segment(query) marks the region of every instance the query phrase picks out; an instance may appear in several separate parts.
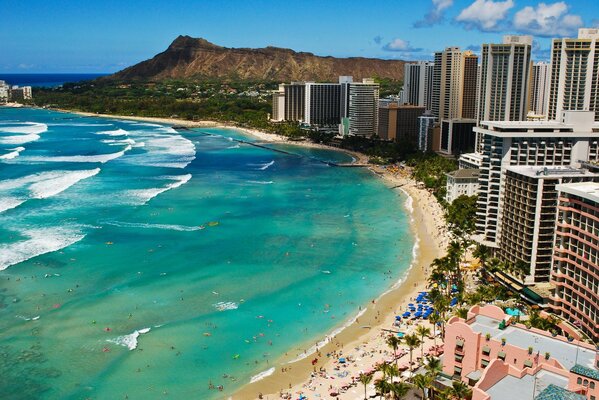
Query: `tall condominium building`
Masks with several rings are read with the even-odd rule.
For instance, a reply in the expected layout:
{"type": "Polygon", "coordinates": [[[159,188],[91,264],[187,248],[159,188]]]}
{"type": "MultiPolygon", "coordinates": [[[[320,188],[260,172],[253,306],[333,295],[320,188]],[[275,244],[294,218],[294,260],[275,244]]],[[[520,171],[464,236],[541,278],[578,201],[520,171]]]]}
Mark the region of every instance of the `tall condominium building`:
{"type": "Polygon", "coordinates": [[[305,99],[304,122],[313,126],[336,126],[340,123],[341,85],[337,83],[323,83],[305,82],[305,99]]]}
{"type": "Polygon", "coordinates": [[[554,312],[580,328],[595,342],[599,341],[599,282],[599,183],[573,183],[569,184],[558,185],[559,197],[557,224],[555,235],[555,245],[551,280],[555,287],[553,294],[550,298],[550,305],[554,312]]]}
{"type": "Polygon", "coordinates": [[[547,93],[549,85],[549,64],[542,62],[533,64],[531,83],[531,91],[529,111],[538,116],[545,116],[547,112],[547,93]]]}
{"type": "Polygon", "coordinates": [[[7,85],[5,81],[1,80],[0,81],[0,102],[7,102],[9,98],[9,85],[7,85]]]}
{"type": "Polygon", "coordinates": [[[433,83],[432,104],[431,108],[434,116],[440,121],[445,119],[464,118],[470,119],[475,118],[476,112],[477,65],[478,61],[478,57],[468,51],[464,52],[458,47],[448,47],[444,51],[435,53],[435,58],[433,72],[433,83]]]}
{"type": "Polygon", "coordinates": [[[573,168],[569,166],[527,166],[522,165],[507,167],[505,171],[504,194],[505,198],[503,207],[499,248],[495,254],[500,260],[515,264],[519,262],[529,268],[522,280],[528,284],[549,281],[551,270],[553,250],[553,243],[558,197],[557,185],[565,183],[599,181],[599,175],[584,169],[573,168]]]}
{"type": "Polygon", "coordinates": [[[425,111],[424,107],[409,105],[399,105],[396,103],[388,102],[379,105],[378,116],[378,135],[381,139],[386,140],[399,141],[413,145],[416,147],[418,142],[419,122],[419,117],[423,115],[425,111]]]}
{"type": "Polygon", "coordinates": [[[479,181],[480,185],[477,210],[477,240],[481,243],[494,248],[499,247],[502,233],[502,219],[505,206],[505,191],[506,171],[508,167],[521,165],[536,166],[567,166],[579,168],[582,161],[599,161],[599,138],[597,132],[599,124],[595,123],[593,112],[565,111],[559,121],[485,121],[473,130],[483,136],[483,157],[479,181]]]}
{"type": "Polygon", "coordinates": [[[478,95],[478,104],[477,121],[519,121],[526,120],[529,103],[529,88],[531,68],[531,60],[532,36],[505,35],[502,44],[482,44],[480,84],[478,95]]]}
{"type": "Polygon", "coordinates": [[[433,77],[434,63],[423,61],[413,63],[405,63],[404,84],[404,95],[403,102],[412,105],[423,106],[427,110],[431,110],[432,103],[433,77]]]}
{"type": "Polygon", "coordinates": [[[473,151],[475,147],[475,137],[476,135],[473,130],[476,125],[476,120],[470,119],[454,118],[456,119],[450,119],[442,120],[440,126],[440,147],[439,152],[448,155],[460,155],[460,154],[473,151]]]}
{"type": "Polygon", "coordinates": [[[428,111],[426,113],[419,117],[418,145],[418,150],[423,152],[432,151],[432,129],[437,119],[428,111]]]}
{"type": "Polygon", "coordinates": [[[554,120],[559,117],[564,110],[589,110],[595,112],[595,120],[599,121],[599,29],[583,29],[579,30],[578,38],[554,39],[552,43],[551,67],[549,87],[547,120],[554,120]]]}
{"type": "Polygon", "coordinates": [[[370,79],[365,79],[361,82],[352,82],[350,77],[340,77],[341,93],[341,104],[340,108],[342,121],[346,118],[349,125],[347,129],[349,135],[353,135],[369,137],[378,134],[378,112],[379,90],[379,84],[370,79]]]}
{"type": "Polygon", "coordinates": [[[272,98],[272,108],[271,121],[276,121],[276,122],[285,120],[285,96],[284,85],[279,85],[279,89],[273,93],[272,98]]]}
{"type": "Polygon", "coordinates": [[[283,84],[284,94],[284,108],[285,106],[284,119],[287,121],[303,121],[305,117],[304,110],[305,112],[305,83],[301,82],[293,82],[290,84],[283,84]]]}

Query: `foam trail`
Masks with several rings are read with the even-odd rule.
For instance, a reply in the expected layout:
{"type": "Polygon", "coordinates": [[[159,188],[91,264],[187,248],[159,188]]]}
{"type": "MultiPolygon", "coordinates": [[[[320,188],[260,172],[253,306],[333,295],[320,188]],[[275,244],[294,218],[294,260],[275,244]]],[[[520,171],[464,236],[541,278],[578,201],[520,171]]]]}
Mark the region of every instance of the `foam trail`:
{"type": "Polygon", "coordinates": [[[69,246],[83,239],[85,235],[72,229],[64,228],[41,228],[26,230],[20,233],[30,239],[8,244],[0,244],[0,271],[19,263],[40,255],[60,250],[69,246]]]}
{"type": "Polygon", "coordinates": [[[132,333],[128,335],[120,336],[115,339],[108,339],[107,341],[115,344],[127,347],[129,350],[133,350],[137,347],[138,343],[138,338],[141,334],[145,334],[149,332],[152,328],[143,328],[145,329],[136,330],[132,333]]]}
{"type": "Polygon", "coordinates": [[[222,311],[235,310],[239,307],[237,303],[233,302],[219,302],[212,305],[219,311],[222,311]]]}
{"type": "Polygon", "coordinates": [[[0,144],[9,145],[19,145],[35,141],[41,138],[40,137],[40,136],[36,134],[27,134],[25,135],[0,137],[0,144]]]}
{"type": "Polygon", "coordinates": [[[48,125],[42,123],[28,122],[23,123],[24,126],[8,127],[0,127],[0,132],[13,133],[36,134],[40,134],[46,132],[48,129],[48,125]]]}
{"type": "Polygon", "coordinates": [[[135,140],[131,139],[132,138],[128,138],[123,140],[109,139],[101,140],[101,142],[106,144],[113,145],[120,145],[127,144],[132,145],[136,144],[135,140]]]}
{"type": "Polygon", "coordinates": [[[145,204],[153,198],[166,191],[177,188],[188,182],[192,177],[191,173],[186,175],[176,176],[166,176],[163,178],[167,179],[176,180],[176,182],[170,184],[165,187],[161,188],[143,189],[139,189],[129,190],[127,193],[134,198],[139,201],[141,201],[141,204],[145,204]]]}
{"type": "Polygon", "coordinates": [[[23,147],[16,147],[18,148],[11,149],[10,148],[11,152],[0,156],[0,159],[13,159],[19,156],[20,152],[21,152],[26,149],[23,147]]]}
{"type": "Polygon", "coordinates": [[[271,375],[275,372],[275,367],[271,367],[271,368],[258,374],[254,376],[250,379],[250,383],[254,383],[263,379],[271,375]]]}
{"type": "Polygon", "coordinates": [[[94,133],[98,135],[117,136],[126,136],[130,133],[128,131],[124,130],[119,128],[119,129],[108,131],[102,131],[96,132],[94,133]]]}
{"type": "Polygon", "coordinates": [[[97,169],[70,172],[48,179],[34,183],[29,188],[32,198],[41,199],[50,197],[62,192],[80,181],[94,176],[100,172],[100,168],[95,168],[97,169]]]}
{"type": "Polygon", "coordinates": [[[14,197],[4,197],[4,196],[0,198],[0,213],[17,207],[26,201],[26,200],[14,197]]]}
{"type": "Polygon", "coordinates": [[[274,165],[275,161],[273,161],[275,160],[271,161],[258,168],[260,170],[265,170],[269,168],[270,166],[274,165]]]}
{"type": "Polygon", "coordinates": [[[246,182],[254,184],[266,185],[269,185],[275,183],[272,181],[261,181],[249,180],[246,182]]]}
{"type": "Polygon", "coordinates": [[[115,221],[111,221],[106,223],[109,225],[127,228],[157,229],[168,230],[189,232],[193,231],[197,231],[203,229],[198,226],[191,226],[168,224],[159,224],[139,223],[121,222],[115,221]]]}
{"type": "Polygon", "coordinates": [[[106,154],[83,156],[84,155],[66,156],[60,156],[44,157],[34,156],[22,158],[27,161],[50,162],[69,162],[92,163],[105,163],[123,156],[123,155],[133,147],[131,145],[127,145],[127,147],[119,152],[106,154]]]}

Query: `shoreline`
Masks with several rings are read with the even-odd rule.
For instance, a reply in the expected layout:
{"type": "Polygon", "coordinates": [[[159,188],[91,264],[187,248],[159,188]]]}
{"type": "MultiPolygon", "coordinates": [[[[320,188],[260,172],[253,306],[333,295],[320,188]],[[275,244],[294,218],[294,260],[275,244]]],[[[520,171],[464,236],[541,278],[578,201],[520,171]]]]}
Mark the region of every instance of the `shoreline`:
{"type": "MultiPolygon", "coordinates": [[[[408,169],[393,171],[381,166],[369,164],[367,155],[320,144],[291,141],[279,135],[212,121],[190,121],[167,118],[124,116],[88,113],[61,109],[51,109],[61,112],[93,117],[130,120],[183,126],[193,128],[219,128],[236,129],[265,142],[286,144],[345,152],[354,158],[354,162],[367,164],[370,171],[384,182],[389,189],[402,191],[408,198],[401,204],[410,214],[410,227],[415,239],[412,262],[399,281],[382,293],[377,299],[362,307],[357,315],[345,321],[319,339],[316,345],[312,345],[314,353],[294,356],[286,355],[274,362],[272,367],[253,376],[250,382],[246,383],[230,395],[229,399],[257,399],[261,395],[266,399],[279,399],[283,392],[297,393],[306,392],[306,388],[311,380],[311,373],[318,368],[331,369],[334,365],[335,357],[326,358],[320,355],[361,347],[371,347],[373,351],[381,353],[381,339],[384,335],[383,329],[391,327],[399,311],[421,290],[425,290],[428,276],[428,267],[433,259],[443,255],[447,245],[447,240],[444,236],[445,225],[441,206],[428,191],[419,187],[417,182],[410,177],[408,169]],[[319,354],[319,360],[315,365],[311,362],[315,353],[319,354]]],[[[343,393],[337,398],[344,398],[343,393]]]]}

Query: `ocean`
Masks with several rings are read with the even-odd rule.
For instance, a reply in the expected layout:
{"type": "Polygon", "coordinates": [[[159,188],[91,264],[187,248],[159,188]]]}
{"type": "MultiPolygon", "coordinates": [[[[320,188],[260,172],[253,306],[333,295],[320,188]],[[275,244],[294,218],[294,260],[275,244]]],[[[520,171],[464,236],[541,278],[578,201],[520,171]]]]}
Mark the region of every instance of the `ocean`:
{"type": "Polygon", "coordinates": [[[233,139],[256,140],[230,129],[195,129],[180,132],[159,124],[87,117],[43,110],[0,108],[0,394],[2,399],[118,399],[184,398],[220,399],[275,366],[285,353],[300,356],[325,334],[341,326],[357,314],[360,307],[387,290],[405,274],[412,260],[414,243],[404,194],[389,189],[366,169],[333,167],[322,161],[349,162],[345,153],[280,144],[268,145],[285,153],[237,142],[233,139]],[[223,393],[208,387],[223,385],[223,393]]]}
{"type": "Polygon", "coordinates": [[[0,80],[4,80],[10,85],[41,87],[56,87],[64,84],[65,83],[72,83],[96,79],[99,77],[109,75],[105,73],[81,74],[83,73],[68,73],[50,74],[46,73],[32,74],[8,74],[0,73],[0,80]]]}

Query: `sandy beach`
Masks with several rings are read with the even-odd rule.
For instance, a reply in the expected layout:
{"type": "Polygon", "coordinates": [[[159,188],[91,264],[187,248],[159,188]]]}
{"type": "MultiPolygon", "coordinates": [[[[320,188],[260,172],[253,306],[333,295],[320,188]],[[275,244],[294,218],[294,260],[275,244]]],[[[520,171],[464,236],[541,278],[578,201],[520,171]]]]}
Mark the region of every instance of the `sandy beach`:
{"type": "MultiPolygon", "coordinates": [[[[345,328],[338,328],[317,343],[307,343],[290,351],[274,363],[274,367],[259,376],[232,395],[229,399],[278,399],[282,398],[297,399],[301,394],[310,399],[329,399],[331,391],[339,392],[339,388],[364,371],[373,370],[377,364],[393,359],[393,353],[385,342],[389,329],[409,333],[415,329],[415,325],[394,326],[396,315],[400,314],[419,292],[426,289],[429,266],[433,259],[444,255],[448,244],[446,226],[442,208],[433,195],[412,179],[408,168],[369,165],[369,169],[389,186],[391,190],[403,191],[409,198],[406,203],[412,214],[411,225],[418,246],[412,266],[401,281],[378,298],[362,306],[358,317],[345,322],[345,328]],[[338,361],[341,356],[348,361],[341,366],[338,361]]],[[[237,129],[253,136],[263,142],[280,143],[344,151],[353,156],[356,162],[366,164],[369,158],[362,154],[312,143],[291,141],[278,135],[210,121],[190,121],[166,118],[134,117],[74,112],[79,115],[151,122],[194,128],[205,127],[216,127],[237,129]]],[[[337,395],[337,399],[363,399],[365,388],[358,384],[337,395]]],[[[426,339],[424,346],[425,351],[433,344],[433,339],[426,339]]],[[[404,355],[399,362],[406,362],[408,356],[404,355]]],[[[421,351],[415,350],[414,360],[421,351]]],[[[429,322],[419,322],[430,327],[429,322]]],[[[371,383],[369,393],[374,393],[371,383]]]]}

